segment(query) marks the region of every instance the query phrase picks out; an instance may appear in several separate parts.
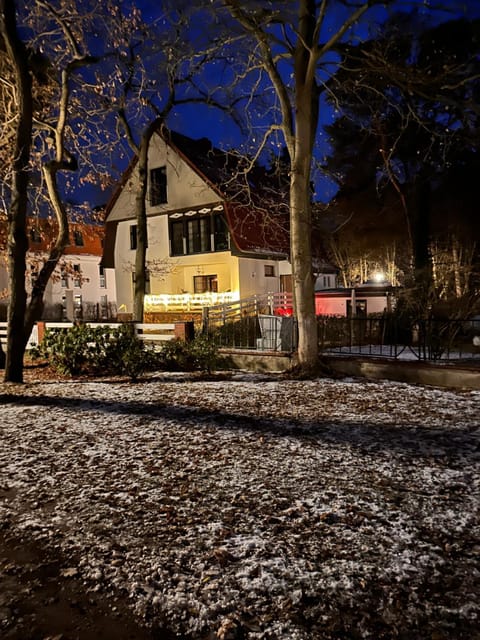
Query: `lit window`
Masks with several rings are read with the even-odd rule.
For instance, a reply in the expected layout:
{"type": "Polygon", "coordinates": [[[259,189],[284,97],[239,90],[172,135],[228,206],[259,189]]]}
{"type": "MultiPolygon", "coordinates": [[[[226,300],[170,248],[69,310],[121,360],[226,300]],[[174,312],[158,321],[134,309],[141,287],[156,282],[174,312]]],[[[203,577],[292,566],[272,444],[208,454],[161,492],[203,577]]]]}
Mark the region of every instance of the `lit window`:
{"type": "Polygon", "coordinates": [[[194,293],[199,294],[207,292],[218,292],[218,280],[217,275],[205,275],[200,276],[194,276],[194,293]]]}
{"type": "Polygon", "coordinates": [[[167,202],[167,183],[166,166],[155,168],[150,170],[150,202],[151,206],[156,206],[167,202]]]}

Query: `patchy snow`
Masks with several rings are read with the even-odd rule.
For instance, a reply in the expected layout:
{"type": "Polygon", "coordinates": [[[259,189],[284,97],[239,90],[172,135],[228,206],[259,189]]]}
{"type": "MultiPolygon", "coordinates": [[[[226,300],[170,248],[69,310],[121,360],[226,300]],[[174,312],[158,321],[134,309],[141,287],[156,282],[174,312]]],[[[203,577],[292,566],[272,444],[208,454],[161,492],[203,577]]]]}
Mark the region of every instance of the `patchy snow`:
{"type": "Polygon", "coordinates": [[[0,519],[10,530],[60,551],[68,561],[62,575],[81,577],[87,589],[128,593],[133,611],[152,627],[165,625],[182,638],[232,638],[301,640],[316,638],[474,638],[480,625],[479,582],[479,479],[480,391],[457,392],[398,383],[321,379],[306,381],[238,373],[226,379],[203,380],[197,376],[161,375],[143,383],[74,381],[0,385],[0,519]]]}

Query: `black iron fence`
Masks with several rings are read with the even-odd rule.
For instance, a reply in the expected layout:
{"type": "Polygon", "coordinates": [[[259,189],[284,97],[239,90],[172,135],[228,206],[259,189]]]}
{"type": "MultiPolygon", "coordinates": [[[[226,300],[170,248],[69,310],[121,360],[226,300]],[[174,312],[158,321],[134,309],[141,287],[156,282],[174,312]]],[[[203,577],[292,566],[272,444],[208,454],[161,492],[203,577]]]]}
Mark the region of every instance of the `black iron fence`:
{"type": "Polygon", "coordinates": [[[354,318],[318,316],[319,347],[321,352],[421,360],[431,361],[450,360],[480,360],[480,320],[468,319],[430,319],[409,321],[400,317],[390,316],[354,318]]]}
{"type": "MultiPolygon", "coordinates": [[[[471,360],[480,363],[480,319],[434,319],[410,321],[392,314],[376,317],[345,317],[317,316],[318,327],[319,349],[321,353],[333,353],[429,361],[471,360]]],[[[204,328],[218,347],[250,350],[294,352],[297,345],[297,327],[293,317],[262,313],[263,309],[256,308],[242,314],[227,315],[221,320],[205,324],[204,328]]]]}

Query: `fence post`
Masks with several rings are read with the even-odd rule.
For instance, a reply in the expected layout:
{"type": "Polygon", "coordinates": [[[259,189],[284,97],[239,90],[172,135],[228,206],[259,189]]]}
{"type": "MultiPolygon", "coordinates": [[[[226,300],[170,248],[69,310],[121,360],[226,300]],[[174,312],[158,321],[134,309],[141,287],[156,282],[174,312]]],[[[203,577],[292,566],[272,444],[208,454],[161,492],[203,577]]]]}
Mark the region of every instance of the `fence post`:
{"type": "Polygon", "coordinates": [[[174,332],[175,338],[182,340],[186,342],[190,342],[194,337],[194,325],[193,321],[184,321],[182,322],[176,322],[175,325],[174,332]]]}
{"type": "Polygon", "coordinates": [[[43,321],[39,321],[35,324],[37,324],[37,337],[38,343],[39,345],[42,341],[44,337],[45,333],[45,322],[43,321]]]}
{"type": "Polygon", "coordinates": [[[209,311],[208,307],[202,307],[202,332],[206,335],[208,335],[209,327],[209,311]]]}

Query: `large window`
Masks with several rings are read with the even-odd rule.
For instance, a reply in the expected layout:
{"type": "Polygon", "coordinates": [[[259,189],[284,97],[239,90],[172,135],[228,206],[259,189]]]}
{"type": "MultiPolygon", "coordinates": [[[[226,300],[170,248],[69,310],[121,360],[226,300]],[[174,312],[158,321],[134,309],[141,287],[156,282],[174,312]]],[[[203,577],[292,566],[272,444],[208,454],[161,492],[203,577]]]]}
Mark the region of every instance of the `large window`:
{"type": "Polygon", "coordinates": [[[227,225],[224,216],[219,213],[210,213],[204,214],[173,214],[170,218],[169,231],[171,256],[220,251],[224,251],[229,249],[229,237],[227,225]]]}
{"type": "Polygon", "coordinates": [[[167,183],[166,166],[150,169],[150,205],[153,206],[166,203],[167,201],[167,183]]]}
{"type": "Polygon", "coordinates": [[[211,246],[210,229],[210,216],[204,216],[199,218],[188,219],[186,224],[187,230],[187,254],[195,253],[208,252],[212,250],[211,246]]]}
{"type": "MultiPolygon", "coordinates": [[[[130,249],[132,250],[136,250],[137,248],[138,240],[138,236],[137,225],[130,225],[130,249]]],[[[148,236],[146,239],[146,247],[148,247],[148,236]]]]}

